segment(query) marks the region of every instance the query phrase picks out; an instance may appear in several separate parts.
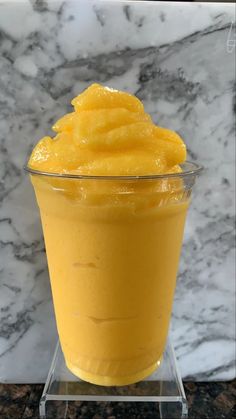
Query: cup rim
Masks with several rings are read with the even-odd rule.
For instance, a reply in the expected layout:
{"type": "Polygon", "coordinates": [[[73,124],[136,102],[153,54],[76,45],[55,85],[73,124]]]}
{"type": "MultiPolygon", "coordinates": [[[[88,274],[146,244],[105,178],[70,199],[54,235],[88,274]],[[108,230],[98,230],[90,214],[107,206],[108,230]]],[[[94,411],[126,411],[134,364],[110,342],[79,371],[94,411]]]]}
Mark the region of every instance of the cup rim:
{"type": "Polygon", "coordinates": [[[36,176],[34,175],[42,176],[60,178],[67,179],[90,180],[114,180],[112,181],[118,180],[120,181],[131,180],[135,181],[140,180],[156,180],[172,178],[184,178],[190,176],[195,176],[199,175],[202,171],[204,167],[194,162],[186,161],[180,165],[183,171],[178,173],[157,174],[143,175],[86,175],[80,174],[80,175],[68,173],[61,173],[47,172],[33,169],[27,165],[24,166],[24,170],[30,174],[36,176]]]}

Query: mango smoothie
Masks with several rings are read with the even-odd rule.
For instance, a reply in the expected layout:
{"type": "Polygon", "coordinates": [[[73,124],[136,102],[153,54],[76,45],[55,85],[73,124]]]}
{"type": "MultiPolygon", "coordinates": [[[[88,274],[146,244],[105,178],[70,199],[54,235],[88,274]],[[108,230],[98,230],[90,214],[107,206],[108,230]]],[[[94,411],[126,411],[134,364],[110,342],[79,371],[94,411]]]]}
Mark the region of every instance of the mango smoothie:
{"type": "Polygon", "coordinates": [[[186,186],[181,165],[186,160],[186,148],[182,140],[175,132],[155,125],[136,96],[94,84],[73,100],[74,111],[62,117],[53,127],[55,137],[45,137],[35,146],[28,164],[40,211],[43,228],[58,331],[67,366],[75,375],[89,382],[101,385],[124,385],[137,382],[153,372],[160,362],[165,346],[171,313],[185,220],[192,185],[186,186]]]}

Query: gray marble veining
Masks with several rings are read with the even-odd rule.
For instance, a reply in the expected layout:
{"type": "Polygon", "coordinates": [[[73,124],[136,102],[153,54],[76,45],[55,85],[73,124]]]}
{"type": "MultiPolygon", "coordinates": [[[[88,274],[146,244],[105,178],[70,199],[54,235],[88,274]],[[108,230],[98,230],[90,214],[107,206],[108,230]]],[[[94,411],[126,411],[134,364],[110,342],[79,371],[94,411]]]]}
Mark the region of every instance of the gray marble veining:
{"type": "Polygon", "coordinates": [[[195,189],[194,197],[187,222],[172,322],[172,333],[183,377],[199,379],[229,379],[235,377],[234,292],[235,249],[234,224],[234,185],[235,128],[234,65],[235,51],[233,47],[234,13],[234,4],[200,4],[105,1],[36,1],[8,2],[0,0],[0,382],[37,382],[45,380],[56,338],[56,332],[45,253],[39,217],[30,183],[22,168],[30,151],[39,138],[50,132],[51,123],[71,108],[67,105],[73,97],[94,81],[135,93],[144,103],[156,122],[178,131],[186,141],[190,159],[201,162],[206,168],[195,189]]]}

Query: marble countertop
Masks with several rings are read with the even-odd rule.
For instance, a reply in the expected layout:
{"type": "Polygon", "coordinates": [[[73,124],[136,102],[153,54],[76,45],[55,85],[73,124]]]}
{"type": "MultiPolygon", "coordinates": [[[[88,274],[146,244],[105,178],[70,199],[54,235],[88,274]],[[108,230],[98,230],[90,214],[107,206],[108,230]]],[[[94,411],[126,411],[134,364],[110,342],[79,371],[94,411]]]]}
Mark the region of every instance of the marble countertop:
{"type": "MultiPolygon", "coordinates": [[[[229,382],[217,382],[205,383],[201,382],[197,383],[189,382],[184,384],[189,406],[189,419],[233,419],[235,412],[236,380],[229,382]]],[[[43,384],[27,385],[7,385],[0,384],[0,419],[39,419],[38,414],[38,407],[39,401],[43,388],[43,384]]],[[[140,403],[120,403],[116,405],[109,403],[97,403],[77,402],[76,407],[70,410],[67,419],[158,419],[156,404],[140,403]]]]}

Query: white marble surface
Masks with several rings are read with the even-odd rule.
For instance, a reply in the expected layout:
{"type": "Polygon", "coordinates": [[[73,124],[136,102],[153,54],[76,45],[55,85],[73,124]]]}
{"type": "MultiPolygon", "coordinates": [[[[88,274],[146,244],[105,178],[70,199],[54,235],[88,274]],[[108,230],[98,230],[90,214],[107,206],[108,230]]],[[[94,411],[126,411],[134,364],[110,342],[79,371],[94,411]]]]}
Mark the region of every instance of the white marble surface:
{"type": "Polygon", "coordinates": [[[40,137],[49,132],[51,123],[65,112],[72,97],[94,80],[136,93],[145,103],[147,109],[159,124],[177,130],[186,139],[190,159],[200,162],[207,168],[197,185],[187,223],[172,323],[173,337],[183,376],[200,380],[229,379],[235,377],[234,360],[234,285],[234,123],[235,99],[233,95],[235,51],[226,47],[231,23],[234,19],[234,4],[198,4],[149,2],[67,1],[50,2],[42,1],[0,1],[0,263],[0,382],[39,382],[45,379],[56,338],[56,332],[40,222],[31,186],[22,168],[32,147],[40,137]]]}

